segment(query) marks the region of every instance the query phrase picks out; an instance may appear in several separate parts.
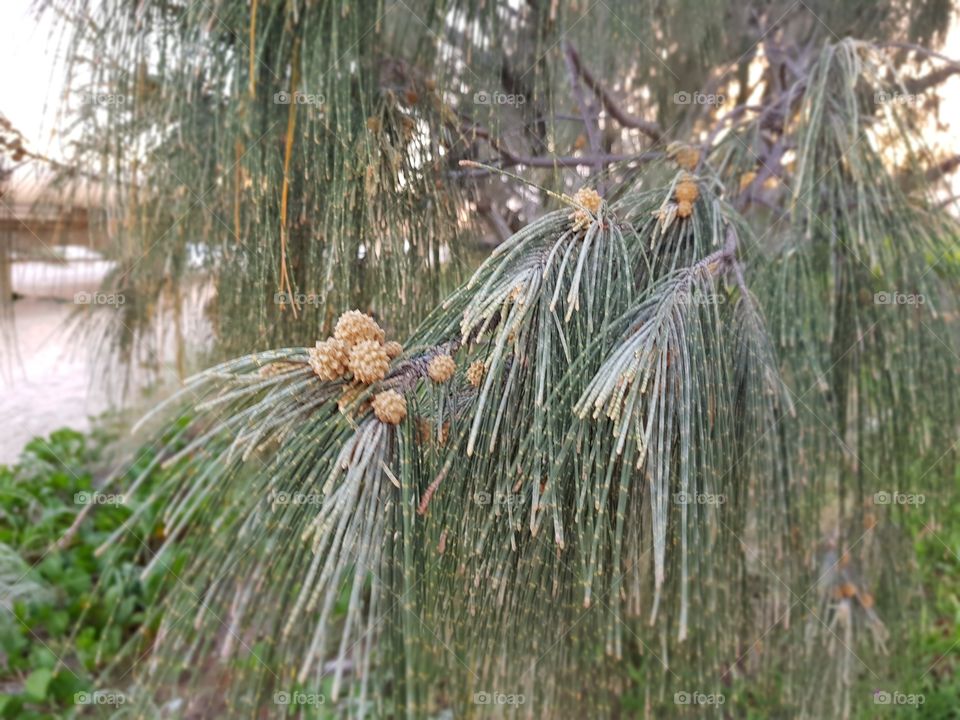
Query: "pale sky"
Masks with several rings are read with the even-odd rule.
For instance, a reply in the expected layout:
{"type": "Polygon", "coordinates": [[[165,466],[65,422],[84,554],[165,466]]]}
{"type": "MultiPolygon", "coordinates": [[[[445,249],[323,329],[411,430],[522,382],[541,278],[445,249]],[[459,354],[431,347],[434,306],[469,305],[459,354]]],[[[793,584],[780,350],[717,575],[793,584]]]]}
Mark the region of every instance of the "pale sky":
{"type": "Polygon", "coordinates": [[[49,16],[39,25],[29,11],[32,0],[1,0],[0,5],[0,69],[0,109],[27,138],[32,149],[56,158],[61,156],[57,144],[52,140],[51,129],[55,115],[55,104],[58,100],[63,86],[63,66],[56,59],[59,34],[54,35],[53,24],[49,16]]]}

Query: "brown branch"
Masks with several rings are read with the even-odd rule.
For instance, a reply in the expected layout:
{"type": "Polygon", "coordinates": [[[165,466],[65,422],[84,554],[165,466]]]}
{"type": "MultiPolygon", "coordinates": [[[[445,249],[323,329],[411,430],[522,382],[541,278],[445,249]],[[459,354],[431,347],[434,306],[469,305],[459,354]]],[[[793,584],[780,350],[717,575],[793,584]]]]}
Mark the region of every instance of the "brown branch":
{"type": "Polygon", "coordinates": [[[588,70],[572,46],[568,46],[569,59],[577,70],[587,86],[594,92],[607,112],[623,126],[638,129],[656,142],[660,142],[663,138],[663,132],[658,123],[634,116],[624,111],[602,85],[588,70]]]}
{"type": "Polygon", "coordinates": [[[409,358],[399,361],[396,365],[379,384],[380,389],[394,389],[405,392],[411,389],[417,382],[421,378],[427,377],[429,365],[433,358],[439,355],[453,355],[457,353],[463,343],[458,339],[453,339],[429,348],[409,358]]]}
{"type": "Polygon", "coordinates": [[[892,47],[916,52],[937,58],[951,65],[960,67],[960,63],[943,54],[917,44],[898,42],[882,42],[878,45],[892,47]]]}
{"type": "Polygon", "coordinates": [[[945,81],[954,75],[960,74],[960,65],[950,65],[932,71],[924,76],[909,79],[904,81],[904,88],[911,94],[918,94],[945,81]]]}
{"type": "MultiPolygon", "coordinates": [[[[568,168],[587,167],[600,165],[604,166],[616,163],[633,161],[646,162],[662,158],[664,153],[657,151],[649,151],[629,154],[599,153],[585,155],[563,156],[524,156],[516,154],[510,150],[487,130],[479,125],[469,128],[463,128],[461,132],[486,140],[502,158],[496,167],[505,168],[520,165],[537,168],[568,168]]],[[[485,175],[491,172],[483,169],[469,171],[471,175],[485,175]]]]}
{"type": "Polygon", "coordinates": [[[918,93],[941,83],[953,75],[960,73],[960,63],[943,54],[917,44],[900,42],[884,42],[879,45],[915,52],[945,62],[947,66],[936,69],[921,77],[904,80],[904,87],[910,93],[918,93]]]}
{"type": "Polygon", "coordinates": [[[528,157],[511,155],[506,158],[507,162],[500,163],[500,167],[507,167],[515,165],[523,165],[531,167],[544,168],[556,167],[565,168],[572,168],[597,165],[597,164],[606,165],[628,161],[638,161],[645,162],[664,157],[663,153],[653,151],[629,154],[607,154],[572,156],[548,156],[528,157]]]}
{"type": "MultiPolygon", "coordinates": [[[[604,166],[622,162],[634,162],[643,163],[664,158],[664,153],[657,151],[649,151],[633,154],[605,154],[598,156],[587,155],[581,156],[543,156],[531,157],[507,155],[499,162],[493,161],[487,164],[493,165],[499,169],[505,169],[516,166],[523,166],[535,168],[564,168],[593,167],[600,161],[604,166]]],[[[476,178],[490,176],[494,171],[483,168],[451,171],[458,177],[471,177],[476,178]]]]}
{"type": "Polygon", "coordinates": [[[950,174],[960,166],[960,154],[955,154],[945,159],[933,167],[929,168],[925,173],[924,178],[927,182],[932,183],[946,175],[950,174]]]}
{"type": "MultiPolygon", "coordinates": [[[[576,59],[577,55],[572,45],[564,41],[564,57],[568,72],[572,90],[584,121],[585,129],[592,152],[596,155],[602,152],[597,115],[592,105],[588,103],[579,81],[579,68],[576,59]]],[[[602,170],[603,162],[599,162],[594,166],[597,171],[602,170]]]]}

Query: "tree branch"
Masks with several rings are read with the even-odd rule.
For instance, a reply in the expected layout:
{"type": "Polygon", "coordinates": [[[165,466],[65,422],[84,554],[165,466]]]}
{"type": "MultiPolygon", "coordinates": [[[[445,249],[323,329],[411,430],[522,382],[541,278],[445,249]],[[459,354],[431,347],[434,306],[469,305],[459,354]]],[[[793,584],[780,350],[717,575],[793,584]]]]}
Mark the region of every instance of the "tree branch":
{"type": "Polygon", "coordinates": [[[960,74],[960,65],[950,65],[932,71],[924,76],[910,79],[904,81],[904,86],[908,93],[914,94],[918,94],[945,81],[954,75],[960,74]]]}
{"type": "Polygon", "coordinates": [[[880,42],[880,46],[896,48],[917,53],[946,62],[946,66],[936,69],[921,77],[904,80],[904,86],[908,92],[916,94],[938,84],[954,75],[960,73],[960,63],[943,54],[916,44],[900,42],[880,42]]]}
{"type": "Polygon", "coordinates": [[[950,174],[960,166],[960,154],[954,154],[927,170],[924,177],[928,183],[932,183],[946,175],[950,174]]]}
{"type": "Polygon", "coordinates": [[[568,58],[583,79],[585,83],[596,95],[607,112],[623,126],[638,129],[656,142],[660,142],[663,138],[663,132],[658,123],[640,118],[632,115],[623,110],[601,84],[589,71],[583,64],[579,56],[571,45],[567,47],[568,58]]]}
{"type": "MultiPolygon", "coordinates": [[[[648,151],[630,154],[596,153],[586,155],[564,156],[524,156],[515,154],[483,127],[475,126],[468,128],[463,128],[462,132],[487,141],[490,145],[502,158],[496,167],[505,168],[520,165],[537,168],[570,168],[604,166],[619,162],[635,161],[640,162],[647,162],[664,157],[661,151],[648,151]]],[[[465,173],[472,176],[488,175],[490,171],[482,170],[471,170],[465,173]]]]}
{"type": "Polygon", "coordinates": [[[922,46],[911,43],[897,42],[879,42],[879,46],[892,47],[912,51],[927,55],[941,60],[955,67],[960,67],[960,63],[943,54],[922,46]]]}
{"type": "MultiPolygon", "coordinates": [[[[582,90],[578,76],[578,66],[575,60],[576,52],[571,44],[565,40],[564,45],[564,57],[568,72],[572,91],[579,106],[592,152],[596,155],[602,152],[597,116],[592,104],[588,104],[587,100],[582,90]]],[[[602,163],[598,163],[594,166],[597,171],[602,170],[602,163]]]]}

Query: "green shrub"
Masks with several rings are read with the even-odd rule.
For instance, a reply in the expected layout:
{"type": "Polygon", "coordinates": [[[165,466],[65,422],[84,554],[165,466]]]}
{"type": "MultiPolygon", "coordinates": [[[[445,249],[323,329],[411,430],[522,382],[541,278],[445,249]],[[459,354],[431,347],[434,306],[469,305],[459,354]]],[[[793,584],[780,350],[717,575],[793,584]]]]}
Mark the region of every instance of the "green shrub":
{"type": "MultiPolygon", "coordinates": [[[[95,551],[111,533],[121,527],[148,494],[158,472],[153,470],[134,495],[120,500],[120,489],[97,489],[93,469],[99,466],[104,438],[63,429],[29,442],[15,466],[0,466],[0,646],[5,658],[0,676],[6,691],[0,695],[0,718],[36,718],[63,717],[85,702],[81,693],[93,693],[94,680],[125,647],[137,645],[135,634],[142,633],[141,644],[148,641],[157,619],[147,622],[144,610],[156,587],[140,581],[142,562],[157,539],[152,532],[156,520],[150,511],[137,518],[123,538],[100,555],[95,551]],[[79,515],[92,501],[97,505],[74,527],[79,515]]],[[[142,451],[138,464],[129,470],[132,477],[147,467],[152,453],[142,451]]],[[[175,566],[184,560],[180,556],[172,561],[175,566]]]]}

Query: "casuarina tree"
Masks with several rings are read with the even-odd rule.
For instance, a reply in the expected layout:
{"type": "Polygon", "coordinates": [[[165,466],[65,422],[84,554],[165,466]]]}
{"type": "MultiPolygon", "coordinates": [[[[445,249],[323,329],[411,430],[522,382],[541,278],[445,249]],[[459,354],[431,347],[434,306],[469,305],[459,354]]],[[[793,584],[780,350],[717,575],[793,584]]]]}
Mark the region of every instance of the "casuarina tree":
{"type": "Polygon", "coordinates": [[[164,587],[146,625],[105,673],[103,682],[133,683],[139,710],[202,717],[660,716],[689,714],[872,717],[879,700],[919,696],[936,675],[897,661],[898,641],[922,617],[923,600],[910,592],[912,512],[934,533],[938,508],[955,503],[957,224],[942,191],[958,160],[940,149],[938,90],[960,67],[938,51],[954,9],[948,2],[428,2],[48,0],[41,4],[64,17],[75,91],[85,94],[71,163],[95,170],[115,201],[113,288],[131,299],[99,324],[100,351],[117,364],[148,347],[151,326],[181,312],[193,287],[210,287],[211,364],[142,421],[159,450],[138,473],[122,470],[111,480],[130,494],[160,464],[171,472],[101,551],[156,509],[162,518],[143,578],[164,587]],[[170,566],[172,548],[188,548],[189,562],[170,566]]]}

